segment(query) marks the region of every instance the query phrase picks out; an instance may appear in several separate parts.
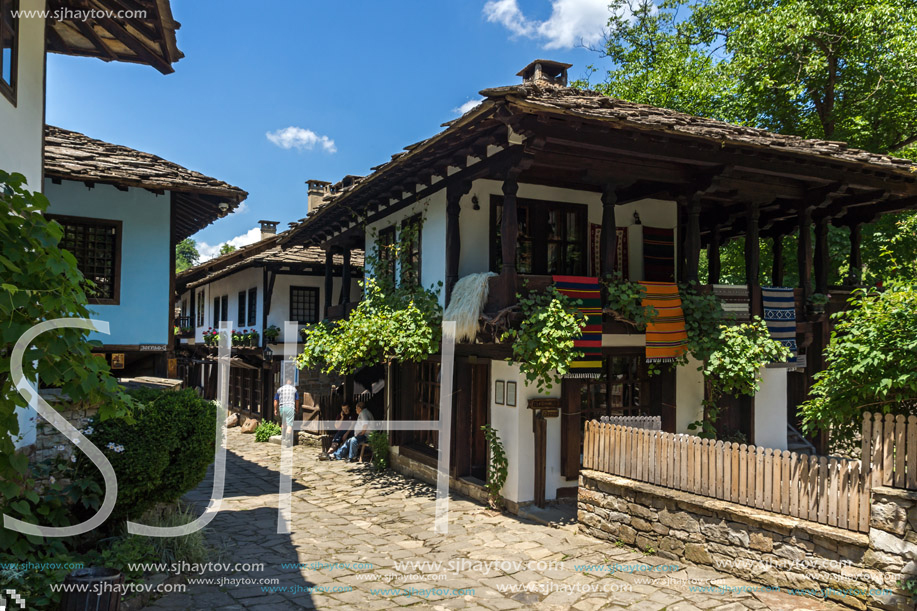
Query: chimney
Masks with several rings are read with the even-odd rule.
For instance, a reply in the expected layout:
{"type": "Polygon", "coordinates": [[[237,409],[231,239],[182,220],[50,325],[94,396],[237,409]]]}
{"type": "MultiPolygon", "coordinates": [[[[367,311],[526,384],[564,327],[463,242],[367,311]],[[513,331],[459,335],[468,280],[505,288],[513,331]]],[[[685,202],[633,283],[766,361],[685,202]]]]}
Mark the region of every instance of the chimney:
{"type": "Polygon", "coordinates": [[[263,240],[276,235],[277,231],[276,230],[278,222],[265,220],[261,220],[259,221],[261,232],[261,240],[263,240]]]}
{"type": "Polygon", "coordinates": [[[523,83],[528,84],[544,85],[547,84],[563,87],[567,86],[567,69],[573,65],[549,60],[538,59],[530,63],[516,75],[523,77],[523,83]]]}
{"type": "Polygon", "coordinates": [[[323,203],[324,199],[330,192],[330,187],[331,183],[329,182],[312,179],[305,182],[308,184],[308,195],[307,214],[311,214],[319,205],[323,203]]]}

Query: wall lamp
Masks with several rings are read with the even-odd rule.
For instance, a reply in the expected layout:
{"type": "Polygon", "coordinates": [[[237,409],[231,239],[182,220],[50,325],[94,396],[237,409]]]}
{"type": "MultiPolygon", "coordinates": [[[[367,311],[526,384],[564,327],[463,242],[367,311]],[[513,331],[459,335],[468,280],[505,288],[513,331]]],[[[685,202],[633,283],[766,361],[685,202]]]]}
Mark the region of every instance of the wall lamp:
{"type": "Polygon", "coordinates": [[[476,194],[472,197],[473,210],[478,210],[482,209],[480,207],[478,198],[476,194]]]}

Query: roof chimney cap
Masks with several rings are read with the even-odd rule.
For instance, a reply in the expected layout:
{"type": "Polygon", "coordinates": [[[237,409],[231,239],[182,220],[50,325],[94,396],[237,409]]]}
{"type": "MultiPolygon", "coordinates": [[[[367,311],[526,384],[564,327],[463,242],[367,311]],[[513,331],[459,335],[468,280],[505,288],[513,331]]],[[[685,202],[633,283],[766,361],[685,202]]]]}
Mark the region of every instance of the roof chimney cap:
{"type": "Polygon", "coordinates": [[[573,64],[558,62],[551,60],[535,59],[516,74],[523,78],[523,83],[537,82],[546,83],[562,86],[567,86],[567,71],[573,64]]]}
{"type": "Polygon", "coordinates": [[[261,239],[265,239],[271,236],[276,235],[276,229],[279,222],[266,220],[259,220],[260,227],[261,231],[261,239]]]}

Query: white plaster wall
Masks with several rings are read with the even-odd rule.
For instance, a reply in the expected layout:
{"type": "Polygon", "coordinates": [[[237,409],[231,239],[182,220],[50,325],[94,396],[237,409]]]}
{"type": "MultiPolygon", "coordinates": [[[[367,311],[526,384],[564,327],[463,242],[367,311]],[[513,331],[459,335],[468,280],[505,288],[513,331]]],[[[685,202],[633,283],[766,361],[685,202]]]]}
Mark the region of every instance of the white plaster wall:
{"type": "Polygon", "coordinates": [[[676,367],[676,433],[697,434],[688,428],[691,423],[701,420],[703,416],[704,378],[702,371],[699,372],[700,362],[694,358],[689,356],[687,365],[676,367]]]}
{"type": "Polygon", "coordinates": [[[761,389],[755,397],[754,421],[755,445],[761,447],[783,450],[787,450],[787,368],[761,368],[761,389]]]}
{"type": "MultiPolygon", "coordinates": [[[[44,89],[45,55],[45,19],[39,16],[19,19],[19,30],[17,102],[14,106],[5,96],[0,95],[0,168],[10,173],[17,172],[26,176],[30,190],[37,191],[42,190],[42,149],[45,95],[44,89]]],[[[19,9],[24,10],[45,10],[45,0],[21,0],[19,9]]]]}
{"type": "MultiPolygon", "coordinates": [[[[285,323],[289,318],[289,295],[291,286],[312,287],[319,288],[318,297],[319,321],[325,317],[324,306],[324,276],[292,275],[277,275],[274,286],[271,308],[268,318],[268,325],[274,324],[282,330],[276,342],[280,343],[286,340],[284,333],[285,323]]],[[[334,278],[332,295],[333,305],[338,303],[340,293],[341,279],[334,278]]],[[[360,291],[354,280],[351,287],[351,299],[355,301],[359,298],[360,291]]],[[[300,336],[295,339],[300,342],[300,336]]],[[[305,326],[300,324],[300,328],[305,326]]]]}
{"type": "MultiPolygon", "coordinates": [[[[445,189],[441,189],[429,196],[374,223],[367,225],[365,238],[367,253],[373,253],[375,238],[378,232],[395,224],[397,237],[400,233],[401,222],[417,214],[423,214],[424,219],[421,234],[421,284],[427,288],[436,288],[438,282],[445,282],[446,198],[445,189]]],[[[440,305],[444,305],[444,291],[440,290],[439,296],[440,305]]],[[[367,266],[366,275],[371,276],[373,271],[367,266]]]]}
{"type": "MultiPolygon", "coordinates": [[[[533,412],[527,408],[529,399],[540,397],[560,397],[560,386],[555,386],[551,393],[539,393],[535,385],[528,386],[518,366],[494,359],[491,366],[491,423],[499,434],[508,458],[508,476],[502,492],[506,499],[519,503],[528,502],[534,500],[534,453],[533,412]],[[493,386],[497,380],[514,381],[517,385],[517,407],[498,406],[494,401],[493,386]]],[[[561,474],[560,437],[560,417],[547,419],[545,498],[549,500],[556,498],[557,488],[571,485],[561,474]]]]}
{"type": "Polygon", "coordinates": [[[123,192],[110,185],[99,184],[90,189],[80,182],[66,180],[54,185],[49,178],[45,183],[44,191],[50,202],[47,213],[52,214],[122,221],[120,280],[120,301],[118,305],[89,305],[97,319],[110,321],[110,335],[91,333],[89,338],[108,344],[168,344],[172,325],[169,296],[171,199],[170,194],[158,195],[144,189],[130,188],[123,192]]]}

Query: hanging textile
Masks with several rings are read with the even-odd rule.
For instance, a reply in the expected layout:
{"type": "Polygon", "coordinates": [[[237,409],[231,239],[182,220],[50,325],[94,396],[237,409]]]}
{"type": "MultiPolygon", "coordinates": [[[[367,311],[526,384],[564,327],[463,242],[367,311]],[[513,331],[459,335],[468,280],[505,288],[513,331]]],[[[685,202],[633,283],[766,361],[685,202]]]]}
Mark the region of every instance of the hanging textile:
{"type": "Polygon", "coordinates": [[[662,363],[673,362],[687,350],[687,336],[684,317],[677,285],[670,282],[640,282],[646,291],[642,303],[643,307],[652,306],[658,313],[646,326],[646,361],[652,363],[662,363]]]}
{"type": "MultiPolygon", "coordinates": [[[[616,247],[616,259],[614,271],[620,273],[624,281],[628,280],[629,276],[628,241],[628,233],[626,227],[616,227],[616,234],[617,238],[616,247]]],[[[594,276],[599,277],[601,269],[601,225],[592,223],[591,226],[591,248],[592,252],[590,273],[594,276]]]]}
{"type": "Polygon", "coordinates": [[[797,361],[796,318],[794,289],[782,287],[761,287],[762,295],[764,318],[772,339],[778,341],[791,350],[793,354],[787,362],[787,366],[793,367],[797,361]]]}
{"type": "Polygon", "coordinates": [[[602,364],[601,344],[602,336],[602,311],[599,278],[591,277],[554,275],[553,279],[557,290],[572,300],[578,300],[582,303],[577,307],[586,319],[586,325],[580,338],[573,341],[578,354],[570,366],[570,371],[563,377],[572,378],[596,378],[601,376],[603,371],[602,364]]]}

